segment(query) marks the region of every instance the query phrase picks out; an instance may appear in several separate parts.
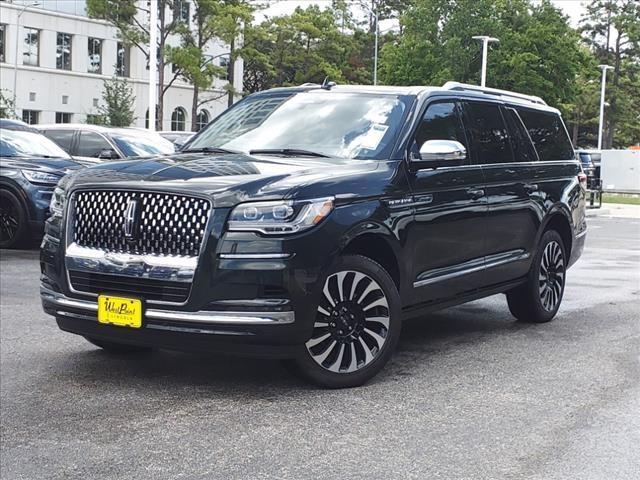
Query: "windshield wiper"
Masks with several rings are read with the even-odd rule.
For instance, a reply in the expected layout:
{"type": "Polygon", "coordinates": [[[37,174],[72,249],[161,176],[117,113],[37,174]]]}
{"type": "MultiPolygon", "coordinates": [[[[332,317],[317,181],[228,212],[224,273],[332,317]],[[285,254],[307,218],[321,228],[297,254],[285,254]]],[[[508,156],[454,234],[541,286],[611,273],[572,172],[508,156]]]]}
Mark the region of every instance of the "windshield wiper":
{"type": "Polygon", "coordinates": [[[214,153],[233,154],[237,154],[242,152],[223,148],[219,147],[201,147],[203,148],[198,148],[183,150],[176,153],[214,153]]]}
{"type": "Polygon", "coordinates": [[[249,154],[254,155],[273,155],[296,156],[303,156],[318,157],[329,158],[329,156],[325,154],[320,153],[302,149],[281,148],[283,149],[258,149],[250,150],[249,154]]]}

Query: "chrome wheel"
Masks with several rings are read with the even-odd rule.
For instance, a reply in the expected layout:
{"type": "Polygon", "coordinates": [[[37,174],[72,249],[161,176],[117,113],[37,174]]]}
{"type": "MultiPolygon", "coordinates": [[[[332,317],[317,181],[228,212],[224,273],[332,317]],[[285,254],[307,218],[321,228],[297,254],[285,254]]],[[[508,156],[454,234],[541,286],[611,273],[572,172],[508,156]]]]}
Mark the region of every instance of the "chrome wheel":
{"type": "Polygon", "coordinates": [[[558,242],[552,241],[546,245],[542,255],[539,274],[539,293],[541,304],[546,311],[553,311],[557,306],[561,299],[565,276],[565,267],[562,249],[558,242]]]}
{"type": "Polygon", "coordinates": [[[363,273],[351,270],[346,270],[332,274],[326,279],[311,338],[306,344],[307,351],[316,363],[329,371],[339,373],[349,373],[354,372],[370,364],[378,356],[386,341],[390,322],[388,300],[381,286],[371,277],[363,273]]]}

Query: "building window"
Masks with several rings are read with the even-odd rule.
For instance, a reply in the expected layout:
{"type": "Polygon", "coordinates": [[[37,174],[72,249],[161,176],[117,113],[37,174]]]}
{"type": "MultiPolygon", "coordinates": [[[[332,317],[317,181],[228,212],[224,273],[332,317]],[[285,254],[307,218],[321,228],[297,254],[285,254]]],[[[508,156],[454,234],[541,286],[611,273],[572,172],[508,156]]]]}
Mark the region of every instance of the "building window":
{"type": "Polygon", "coordinates": [[[116,76],[129,77],[130,73],[130,48],[126,46],[121,42],[117,42],[117,55],[116,76]]]}
{"type": "Polygon", "coordinates": [[[41,112],[34,110],[23,110],[22,113],[22,119],[25,123],[30,124],[38,124],[39,114],[41,112]]]}
{"type": "Polygon", "coordinates": [[[23,64],[26,65],[39,66],[39,30],[31,28],[24,28],[23,47],[23,64]]]}
{"type": "MultiPolygon", "coordinates": [[[[147,108],[145,115],[145,128],[149,128],[149,111],[147,108]]],[[[155,115],[156,117],[156,125],[158,124],[159,114],[159,112],[157,108],[156,109],[155,115]]]]}
{"type": "Polygon", "coordinates": [[[71,70],[72,37],[70,34],[62,33],[57,33],[56,65],[56,69],[67,70],[71,70]]]}
{"type": "Polygon", "coordinates": [[[62,123],[71,123],[71,115],[73,114],[66,112],[56,112],[55,119],[55,123],[59,124],[62,123]]]}
{"type": "Polygon", "coordinates": [[[171,131],[184,131],[186,122],[186,115],[185,110],[178,106],[172,113],[171,122],[171,131]]]}
{"type": "Polygon", "coordinates": [[[227,80],[228,78],[228,70],[230,65],[230,61],[228,56],[224,56],[220,57],[219,63],[221,68],[225,69],[224,74],[220,75],[221,80],[227,80]]]}
{"type": "Polygon", "coordinates": [[[6,25],[2,24],[0,24],[0,62],[5,62],[5,49],[6,25]]]}
{"type": "Polygon", "coordinates": [[[188,24],[190,19],[190,5],[188,1],[184,0],[176,0],[174,6],[174,16],[180,21],[188,24]]]}
{"type": "Polygon", "coordinates": [[[90,37],[88,40],[88,72],[93,73],[100,74],[102,70],[102,40],[100,39],[90,37]]]}
{"type": "Polygon", "coordinates": [[[198,113],[196,123],[197,129],[198,131],[205,127],[209,122],[209,115],[207,111],[206,110],[202,110],[198,113]]]}

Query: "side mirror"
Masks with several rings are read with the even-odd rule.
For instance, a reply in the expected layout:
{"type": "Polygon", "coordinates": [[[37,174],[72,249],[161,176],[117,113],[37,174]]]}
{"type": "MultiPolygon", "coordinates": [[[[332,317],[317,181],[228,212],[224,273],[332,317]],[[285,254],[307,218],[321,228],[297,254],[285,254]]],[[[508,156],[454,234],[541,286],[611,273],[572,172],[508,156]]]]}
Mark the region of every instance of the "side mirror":
{"type": "Polygon", "coordinates": [[[417,168],[436,168],[442,166],[453,166],[460,165],[466,158],[466,148],[459,142],[451,140],[427,140],[421,147],[419,151],[420,159],[412,159],[412,164],[416,164],[417,168]]]}
{"type": "Polygon", "coordinates": [[[115,150],[111,149],[104,149],[102,150],[101,150],[98,156],[99,159],[105,159],[109,160],[118,159],[121,157],[119,155],[115,150]]]}

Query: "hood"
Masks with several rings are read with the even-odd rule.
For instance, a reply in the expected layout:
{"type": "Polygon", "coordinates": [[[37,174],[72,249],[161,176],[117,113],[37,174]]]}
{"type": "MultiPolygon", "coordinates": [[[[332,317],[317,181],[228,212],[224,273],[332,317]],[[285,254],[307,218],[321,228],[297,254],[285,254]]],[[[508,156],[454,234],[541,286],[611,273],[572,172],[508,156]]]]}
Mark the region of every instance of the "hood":
{"type": "MultiPolygon", "coordinates": [[[[180,153],[173,155],[161,156],[131,161],[111,162],[84,169],[69,177],[66,188],[105,188],[140,189],[204,195],[211,197],[216,207],[233,206],[243,201],[332,195],[343,193],[339,187],[340,179],[354,178],[379,169],[380,161],[355,160],[332,158],[297,158],[269,156],[250,156],[242,154],[223,154],[180,153]],[[331,183],[334,188],[326,191],[326,184],[321,188],[314,188],[319,182],[331,183]]],[[[347,190],[354,190],[351,185],[347,190]]]]}
{"type": "Polygon", "coordinates": [[[83,165],[71,159],[59,158],[35,157],[2,157],[2,165],[10,168],[40,171],[44,173],[48,173],[60,175],[66,175],[84,167],[83,165]]]}

